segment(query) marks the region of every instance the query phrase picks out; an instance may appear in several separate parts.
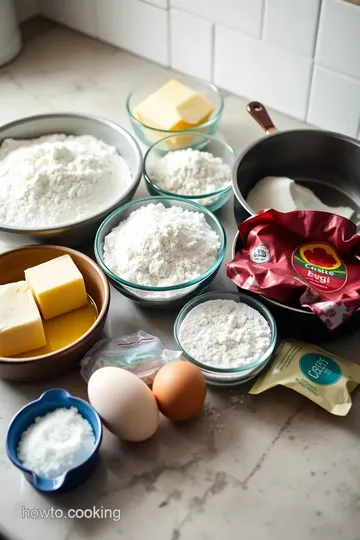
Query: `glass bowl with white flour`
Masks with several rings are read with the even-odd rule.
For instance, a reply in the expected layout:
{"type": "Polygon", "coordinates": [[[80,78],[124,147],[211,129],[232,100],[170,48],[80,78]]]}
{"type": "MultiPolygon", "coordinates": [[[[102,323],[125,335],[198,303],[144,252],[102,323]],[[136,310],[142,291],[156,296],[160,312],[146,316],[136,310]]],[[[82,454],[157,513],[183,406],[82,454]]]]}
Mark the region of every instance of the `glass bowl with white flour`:
{"type": "Polygon", "coordinates": [[[272,357],[275,351],[277,343],[277,328],[275,320],[267,308],[257,300],[244,293],[224,292],[204,293],[189,301],[182,309],[178,315],[174,325],[174,336],[177,344],[187,359],[201,368],[209,385],[229,387],[245,383],[254,377],[265,367],[272,357]]]}
{"type": "Polygon", "coordinates": [[[202,134],[184,133],[184,134],[165,137],[150,147],[144,157],[144,176],[149,194],[157,196],[175,196],[189,201],[193,201],[204,206],[214,212],[223,206],[229,198],[232,192],[231,183],[232,168],[236,155],[235,151],[221,139],[202,134]]]}
{"type": "Polygon", "coordinates": [[[182,305],[205,288],[215,277],[223,261],[226,248],[226,234],[219,220],[207,209],[195,203],[169,197],[151,197],[133,201],[119,208],[104,220],[96,234],[94,250],[97,262],[107,275],[113,286],[123,294],[133,300],[148,307],[161,308],[171,308],[182,305]]]}

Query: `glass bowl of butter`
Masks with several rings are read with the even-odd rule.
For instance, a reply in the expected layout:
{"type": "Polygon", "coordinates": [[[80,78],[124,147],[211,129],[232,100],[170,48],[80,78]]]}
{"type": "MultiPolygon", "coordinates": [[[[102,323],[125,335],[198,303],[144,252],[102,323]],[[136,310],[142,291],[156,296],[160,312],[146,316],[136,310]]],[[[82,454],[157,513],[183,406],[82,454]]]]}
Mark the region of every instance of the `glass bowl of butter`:
{"type": "Polygon", "coordinates": [[[217,132],[224,107],[223,97],[219,89],[214,85],[198,79],[177,74],[175,79],[166,74],[161,81],[158,76],[146,80],[137,88],[131,92],[127,98],[126,107],[134,132],[141,142],[148,147],[168,135],[182,134],[186,131],[192,133],[200,132],[204,134],[213,135],[217,132]]]}

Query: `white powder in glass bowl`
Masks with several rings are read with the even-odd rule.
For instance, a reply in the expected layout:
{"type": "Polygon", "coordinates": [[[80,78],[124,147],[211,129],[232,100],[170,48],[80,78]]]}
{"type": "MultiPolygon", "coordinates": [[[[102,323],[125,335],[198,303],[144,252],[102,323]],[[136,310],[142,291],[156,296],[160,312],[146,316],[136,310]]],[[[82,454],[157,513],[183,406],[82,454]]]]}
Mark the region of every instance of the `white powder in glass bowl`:
{"type": "Polygon", "coordinates": [[[261,313],[247,304],[224,299],[215,299],[197,305],[185,317],[179,329],[179,341],[186,353],[199,362],[212,367],[225,369],[245,366],[258,360],[269,348],[272,338],[270,326],[261,313]]]}
{"type": "MultiPolygon", "coordinates": [[[[171,193],[190,196],[193,195],[201,195],[213,192],[226,187],[229,183],[231,179],[231,167],[220,158],[215,156],[211,153],[188,148],[169,152],[149,166],[149,173],[151,181],[162,189],[171,193]]],[[[197,199],[191,199],[200,204],[208,206],[214,203],[218,200],[219,196],[197,199]]]]}
{"type": "MultiPolygon", "coordinates": [[[[217,260],[220,247],[220,241],[218,235],[206,221],[204,214],[194,211],[190,211],[178,206],[166,207],[161,203],[142,206],[134,211],[105,237],[104,246],[104,263],[113,273],[123,279],[132,283],[152,287],[173,286],[184,283],[199,277],[212,267],[217,260]]],[[[193,287],[173,291],[148,292],[135,289],[131,289],[132,293],[142,298],[161,301],[161,300],[184,296],[191,291],[193,287]]]]}

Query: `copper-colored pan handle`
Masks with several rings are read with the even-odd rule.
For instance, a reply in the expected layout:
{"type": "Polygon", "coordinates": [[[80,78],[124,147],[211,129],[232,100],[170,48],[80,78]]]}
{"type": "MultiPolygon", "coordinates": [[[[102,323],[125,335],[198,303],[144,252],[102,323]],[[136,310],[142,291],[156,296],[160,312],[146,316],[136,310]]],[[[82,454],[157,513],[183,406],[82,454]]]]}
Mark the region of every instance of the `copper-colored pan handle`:
{"type": "Polygon", "coordinates": [[[250,102],[247,106],[247,110],[250,114],[259,124],[264,130],[266,134],[270,134],[277,131],[277,129],[273,123],[265,107],[261,103],[257,102],[250,102]]]}

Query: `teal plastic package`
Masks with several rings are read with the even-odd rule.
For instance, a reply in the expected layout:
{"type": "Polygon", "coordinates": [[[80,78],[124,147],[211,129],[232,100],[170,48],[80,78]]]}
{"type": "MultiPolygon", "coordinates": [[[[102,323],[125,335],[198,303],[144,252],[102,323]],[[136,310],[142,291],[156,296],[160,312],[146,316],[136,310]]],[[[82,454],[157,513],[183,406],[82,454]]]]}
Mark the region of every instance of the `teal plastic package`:
{"type": "Polygon", "coordinates": [[[113,366],[128,370],[135,374],[150,386],[158,370],[169,361],[181,358],[181,351],[177,351],[166,349],[159,338],[158,338],[141,330],[133,334],[113,339],[105,338],[96,343],[87,353],[81,362],[81,375],[87,381],[96,370],[107,366],[113,366]]]}

